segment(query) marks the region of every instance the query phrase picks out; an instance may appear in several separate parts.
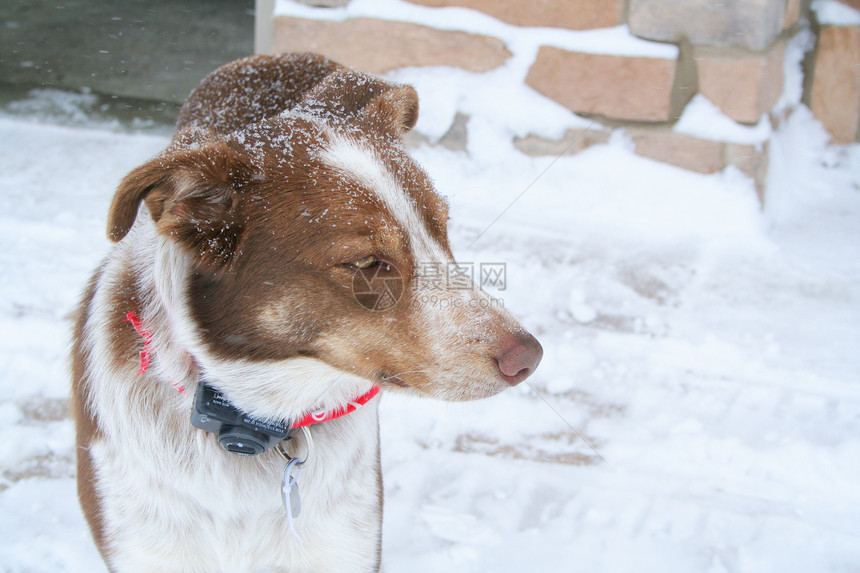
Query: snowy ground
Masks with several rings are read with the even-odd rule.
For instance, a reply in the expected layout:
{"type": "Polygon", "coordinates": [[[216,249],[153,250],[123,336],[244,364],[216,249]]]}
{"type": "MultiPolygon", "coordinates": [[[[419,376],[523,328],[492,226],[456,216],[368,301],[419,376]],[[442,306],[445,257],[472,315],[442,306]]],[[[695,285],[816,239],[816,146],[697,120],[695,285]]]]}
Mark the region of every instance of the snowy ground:
{"type": "MultiPolygon", "coordinates": [[[[450,404],[385,395],[382,402],[383,456],[386,504],[383,569],[386,573],[455,572],[847,572],[860,570],[860,210],[860,146],[832,147],[805,107],[798,108],[774,138],[767,206],[761,210],[751,182],[733,169],[706,177],[633,156],[623,134],[573,157],[533,159],[513,151],[509,136],[528,128],[530,119],[493,101],[482,113],[479,98],[455,101],[433,90],[435,74],[445,74],[464,93],[502,80],[432,70],[414,76],[428,118],[439,120],[458,110],[472,111],[468,154],[424,146],[414,153],[452,202],[454,251],[462,262],[507,264],[507,289],[494,294],[540,338],[546,355],[536,375],[514,390],[484,402],[450,404]]],[[[108,247],[104,234],[107,206],[120,177],[164,147],[167,137],[88,120],[88,99],[42,94],[18,108],[35,116],[0,118],[0,558],[4,572],[103,572],[79,510],[74,490],[73,427],[67,413],[69,314],[90,273],[108,247]],[[44,120],[63,116],[77,125],[51,125],[44,120]],[[45,113],[46,101],[65,111],[45,113]]],[[[535,130],[583,124],[529,92],[521,90],[504,101],[531,106],[535,130]]]]}

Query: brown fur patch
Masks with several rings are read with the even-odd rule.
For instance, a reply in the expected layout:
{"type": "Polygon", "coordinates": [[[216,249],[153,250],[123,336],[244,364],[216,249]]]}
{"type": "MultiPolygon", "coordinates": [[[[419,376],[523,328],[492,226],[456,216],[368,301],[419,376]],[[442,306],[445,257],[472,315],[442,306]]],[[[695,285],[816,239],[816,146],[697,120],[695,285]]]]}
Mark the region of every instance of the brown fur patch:
{"type": "Polygon", "coordinates": [[[294,107],[318,83],[341,66],[317,54],[299,53],[270,56],[254,56],[236,61],[223,66],[205,78],[191,93],[180,111],[177,126],[177,134],[189,127],[206,128],[223,134],[230,133],[294,107]]]}
{"type": "Polygon", "coordinates": [[[129,312],[134,312],[137,317],[141,316],[141,301],[137,293],[137,276],[132,268],[127,268],[120,278],[113,285],[110,295],[110,305],[114,312],[111,320],[110,329],[112,342],[109,346],[111,353],[111,362],[118,366],[126,365],[133,369],[138,368],[140,355],[144,348],[143,338],[135,330],[133,325],[126,317],[129,312]]]}
{"type": "Polygon", "coordinates": [[[79,314],[74,333],[74,344],[72,352],[72,392],[73,408],[76,425],[77,483],[79,500],[97,547],[104,556],[106,550],[104,528],[100,498],[96,484],[96,472],[89,453],[89,446],[92,440],[99,437],[98,420],[89,403],[87,393],[87,373],[88,353],[85,347],[85,328],[89,318],[97,284],[102,271],[98,271],[92,279],[86,291],[79,309],[79,314]]]}

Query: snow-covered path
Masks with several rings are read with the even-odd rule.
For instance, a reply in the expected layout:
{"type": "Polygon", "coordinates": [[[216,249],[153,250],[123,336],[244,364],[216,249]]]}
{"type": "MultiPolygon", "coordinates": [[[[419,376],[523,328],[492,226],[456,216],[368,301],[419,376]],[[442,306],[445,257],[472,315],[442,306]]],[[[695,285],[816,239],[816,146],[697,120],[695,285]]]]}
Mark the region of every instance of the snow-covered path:
{"type": "MultiPolygon", "coordinates": [[[[427,146],[414,152],[452,201],[454,250],[463,263],[506,263],[507,289],[494,293],[542,340],[546,359],[530,382],[496,398],[476,403],[446,404],[387,395],[383,399],[383,456],[386,496],[383,569],[388,573],[435,571],[552,572],[844,572],[860,570],[860,282],[860,146],[828,148],[818,127],[801,107],[775,141],[768,207],[761,213],[749,180],[732,171],[705,177],[632,156],[622,138],[562,160],[541,159],[525,158],[474,125],[477,143],[469,156],[427,146]]],[[[120,177],[165,146],[166,138],[91,128],[68,128],[0,118],[0,501],[0,571],[103,571],[77,506],[73,475],[73,428],[66,411],[69,314],[90,273],[107,248],[104,229],[107,206],[120,177]]]]}

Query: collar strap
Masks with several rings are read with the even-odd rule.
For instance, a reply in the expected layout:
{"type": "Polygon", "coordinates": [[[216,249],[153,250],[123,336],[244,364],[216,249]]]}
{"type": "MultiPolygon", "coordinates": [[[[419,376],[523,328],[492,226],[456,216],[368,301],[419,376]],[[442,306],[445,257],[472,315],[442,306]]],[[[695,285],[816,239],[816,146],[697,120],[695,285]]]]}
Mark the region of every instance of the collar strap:
{"type": "Polygon", "coordinates": [[[134,311],[130,311],[126,315],[124,322],[130,322],[135,331],[140,335],[144,342],[143,348],[139,354],[140,365],[138,374],[143,375],[147,370],[150,364],[151,360],[153,340],[153,335],[145,327],[134,311]]]}
{"type": "Polygon", "coordinates": [[[374,384],[369,391],[343,406],[340,406],[334,409],[308,413],[291,424],[291,428],[298,428],[329,421],[351,413],[371,400],[380,392],[380,387],[374,384]]]}
{"type": "MultiPolygon", "coordinates": [[[[373,385],[369,391],[346,404],[330,410],[325,410],[307,413],[290,425],[291,430],[333,420],[351,413],[371,400],[381,391],[379,386],[373,385]]],[[[125,322],[129,322],[144,341],[144,345],[139,355],[140,362],[139,375],[143,375],[149,367],[153,350],[153,335],[145,327],[134,311],[130,311],[126,315],[125,322]]],[[[174,383],[173,384],[180,392],[184,393],[184,388],[174,383]]]]}

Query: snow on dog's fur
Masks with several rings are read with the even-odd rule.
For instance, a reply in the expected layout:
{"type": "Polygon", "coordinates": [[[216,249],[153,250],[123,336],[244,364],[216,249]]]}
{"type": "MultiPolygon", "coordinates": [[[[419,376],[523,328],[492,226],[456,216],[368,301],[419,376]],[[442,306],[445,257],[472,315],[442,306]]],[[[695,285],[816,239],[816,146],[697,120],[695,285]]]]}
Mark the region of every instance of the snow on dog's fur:
{"type": "MultiPolygon", "coordinates": [[[[435,192],[431,180],[407,155],[399,138],[416,123],[418,103],[413,89],[342,67],[317,55],[296,54],[243,59],[218,69],[194,90],[182,110],[174,141],[162,154],[130,173],[120,185],[110,210],[108,232],[115,245],[93,278],[80,307],[73,352],[80,499],[96,541],[110,569],[119,572],[374,571],[379,568],[382,501],[376,400],[345,416],[312,427],[315,448],[301,474],[302,512],[295,524],[302,543],[290,532],[280,492],[284,460],[274,449],[250,458],[223,451],[213,434],[194,428],[189,421],[197,384],[205,378],[241,410],[263,419],[295,419],[308,411],[340,407],[374,386],[450,400],[474,399],[493,395],[529,376],[541,358],[540,344],[477,287],[445,288],[446,281],[421,281],[420,268],[447,269],[454,260],[446,237],[447,205],[435,192]],[[369,310],[353,287],[357,272],[371,272],[374,281],[395,285],[396,304],[369,310]],[[141,351],[151,363],[142,369],[141,351]]],[[[290,440],[286,448],[303,449],[302,440],[290,440]]]]}

